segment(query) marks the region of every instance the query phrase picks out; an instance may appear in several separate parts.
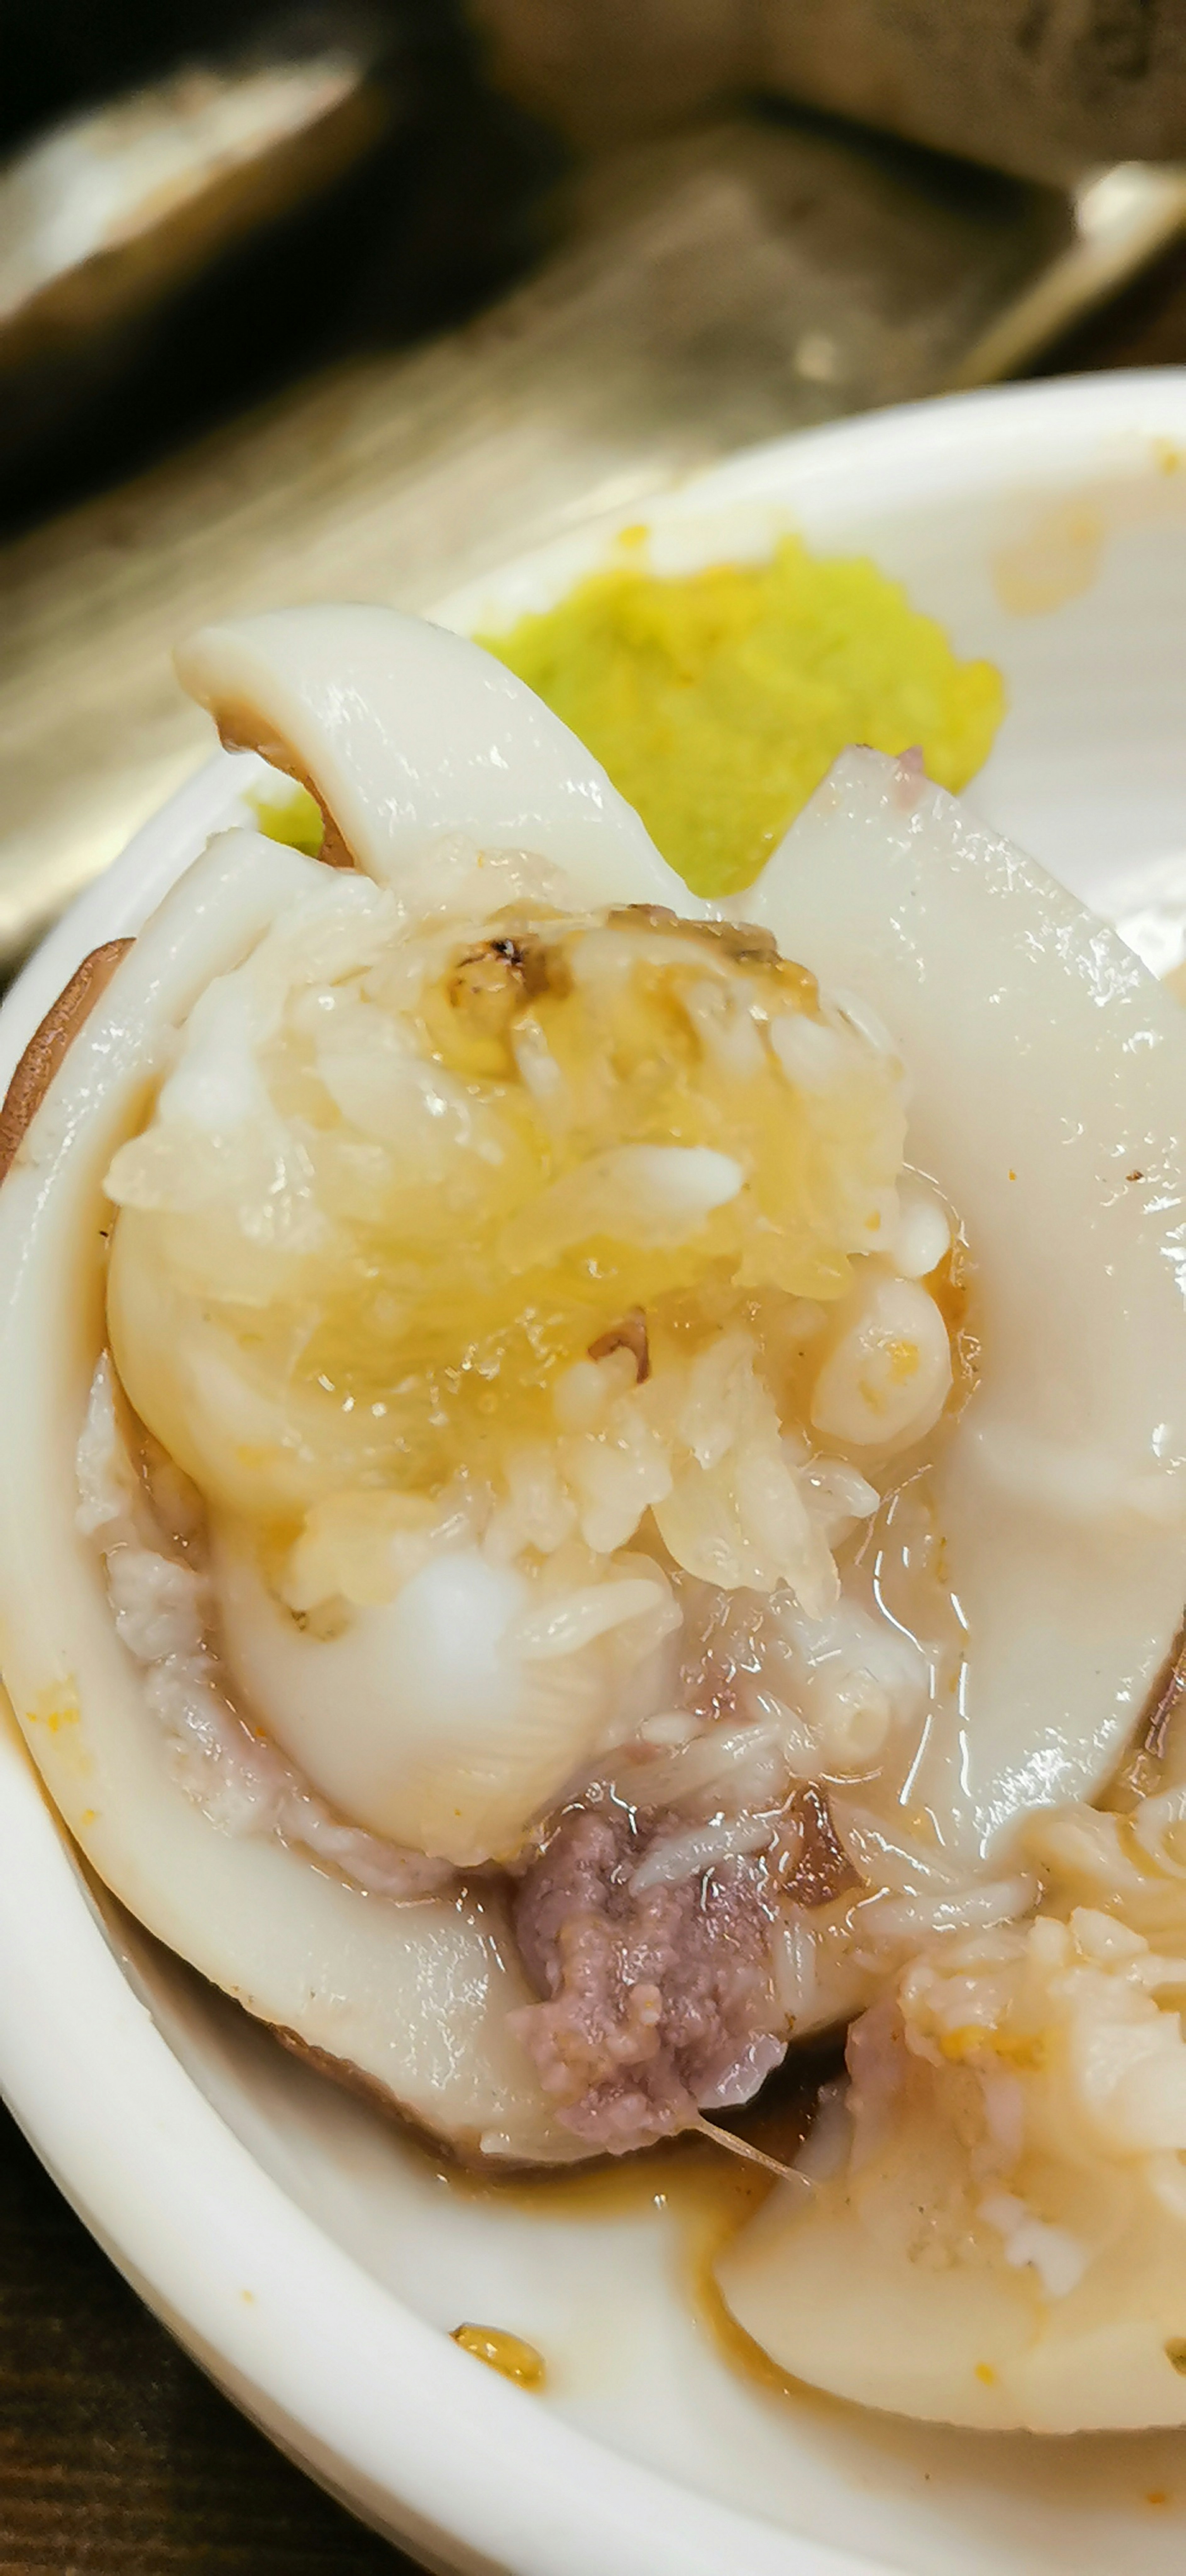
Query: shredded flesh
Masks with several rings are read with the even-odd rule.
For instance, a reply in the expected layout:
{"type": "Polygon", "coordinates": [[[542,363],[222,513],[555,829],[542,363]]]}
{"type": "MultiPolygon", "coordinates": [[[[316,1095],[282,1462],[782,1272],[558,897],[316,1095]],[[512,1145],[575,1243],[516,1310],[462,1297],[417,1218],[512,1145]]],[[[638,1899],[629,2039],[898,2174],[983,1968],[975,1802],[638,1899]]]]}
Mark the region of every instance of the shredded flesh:
{"type": "Polygon", "coordinates": [[[101,1548],[119,1636],[144,1673],[145,1698],[170,1743],[179,1778],[212,1820],[231,1833],[272,1832],[338,1868],[361,1887],[397,1899],[419,1899],[451,1884],[453,1872],[420,1852],[398,1850],[338,1820],[270,1743],[247,1726],[231,1704],[211,1642],[208,1593],[201,1566],[170,1552],[146,1486],[136,1472],[118,1423],[112,1370],[105,1356],[96,1370],[78,1453],[78,1527],[101,1548]]]}
{"type": "Polygon", "coordinates": [[[917,1456],[954,1383],[948,1312],[933,1283],[952,1250],[952,1222],[933,1188],[904,1171],[902,1074],[887,1038],[828,1001],[763,931],[678,920],[655,906],[573,916],[534,861],[499,861],[499,911],[474,910],[475,860],[455,852],[432,917],[409,922],[395,897],[349,875],[317,883],[195,1007],[145,1129],[116,1153],[108,1309],[115,1373],[100,1371],[79,1456],[81,1519],[102,1550],[114,1613],[187,1788],[225,1830],[278,1833],[378,1893],[414,1898],[456,1886],[474,1868],[511,1872],[524,1965],[540,1996],[516,2026],[562,2121],[593,2145],[633,2147],[755,2091],[788,2039],[859,2005],[903,1937],[885,1875],[844,1826],[844,1784],[870,1780],[891,1806],[951,1657],[883,1609],[887,1559],[924,1563],[929,1542],[885,1540],[897,1455],[917,1456]],[[191,1496],[191,1526],[175,1538],[152,1481],[160,1457],[191,1496]],[[856,1556],[876,1525],[877,1588],[856,1556]]]}

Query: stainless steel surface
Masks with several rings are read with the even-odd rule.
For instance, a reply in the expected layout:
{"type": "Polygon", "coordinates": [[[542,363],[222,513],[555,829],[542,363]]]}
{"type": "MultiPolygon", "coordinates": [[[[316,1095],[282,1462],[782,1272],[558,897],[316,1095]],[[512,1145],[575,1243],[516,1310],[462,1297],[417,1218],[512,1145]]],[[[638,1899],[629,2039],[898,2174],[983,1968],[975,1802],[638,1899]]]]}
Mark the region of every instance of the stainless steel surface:
{"type": "Polygon", "coordinates": [[[170,291],[254,222],[273,217],[326,183],[371,140],[383,121],[383,106],[359,54],[343,46],[293,60],[188,68],[170,80],[61,123],[0,167],[0,378],[124,320],[170,291]]]}
{"type": "Polygon", "coordinates": [[[1152,0],[756,0],[757,76],[765,84],[947,151],[968,153],[1000,167],[1074,184],[1084,168],[1120,157],[1163,160],[1186,157],[1186,10],[1152,0]]]}
{"type": "Polygon", "coordinates": [[[1075,185],[1085,170],[1123,157],[1162,160],[1186,157],[1186,11],[1174,0],[946,0],[467,0],[471,14],[487,33],[498,75],[510,91],[579,140],[598,144],[655,130],[676,118],[746,91],[784,94],[930,146],[1059,184],[1075,185]]]}
{"type": "Polygon", "coordinates": [[[675,476],[743,442],[1019,365],[1098,290],[1137,264],[1182,216],[1181,195],[1130,181],[1075,203],[1053,192],[931,163],[809,125],[757,118],[695,132],[592,170],[579,186],[567,245],[540,274],[469,327],[409,355],[375,355],[340,367],[139,480],[24,539],[0,555],[0,960],[10,962],[200,760],[211,742],[206,720],[179,693],[168,658],[173,642],[209,615],[334,594],[424,606],[455,582],[571,521],[649,495],[675,476]]]}

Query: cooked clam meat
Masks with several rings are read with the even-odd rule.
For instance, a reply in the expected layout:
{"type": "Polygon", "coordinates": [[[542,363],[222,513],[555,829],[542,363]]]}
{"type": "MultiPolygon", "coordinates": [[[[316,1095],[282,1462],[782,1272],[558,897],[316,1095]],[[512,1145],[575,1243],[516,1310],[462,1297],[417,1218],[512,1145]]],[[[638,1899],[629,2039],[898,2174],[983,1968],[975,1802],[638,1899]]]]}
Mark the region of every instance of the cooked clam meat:
{"type": "MultiPolygon", "coordinates": [[[[915,1752],[930,1693],[926,1655],[871,1605],[846,1596],[836,1552],[866,1530],[953,1395],[949,1325],[916,1265],[920,1241],[950,1302],[953,1221],[934,1190],[901,1172],[905,1123],[901,1063],[760,935],[642,905],[572,915],[553,906],[525,860],[518,896],[489,916],[402,923],[390,892],[311,868],[309,890],[193,1010],[147,1122],[109,1165],[108,1332],[131,1445],[151,1495],[162,1457],[191,1499],[186,1583],[203,1587],[206,1662],[228,1706],[294,1768],[320,1815],[308,1845],[374,1875],[384,1845],[419,1893],[426,1863],[512,1874],[518,1943],[545,2001],[516,2022],[561,2120],[592,2144],[632,2145],[753,2088],[786,2044],[777,1970],[784,1901],[798,1903],[796,1784],[805,1778],[897,1780],[915,1752]]],[[[126,1626],[136,1615],[125,1553],[107,1547],[108,1580],[126,1626]]]]}
{"type": "Polygon", "coordinates": [[[544,2163],[640,2147],[750,2099],[792,2044],[849,2026],[849,2073],[829,2091],[797,2169],[721,2261],[721,2286],[740,2323],[786,2367],[841,2394],[965,2422],[1050,2424],[1186,2420],[1182,2037],[1185,1768],[1167,1677],[1186,1593],[1186,1330],[1182,1284],[1186,1023],[1102,927],[903,762],[847,754],[730,920],[688,898],[602,771],[513,676],[456,636],[373,609],[295,612],[207,631],[182,664],[227,739],[260,745],[321,804],[330,866],[240,829],[214,839],[142,930],[55,1070],[0,1196],[0,1602],[5,1680],[46,1783],[97,1871],[151,1928],[284,2036],[471,2156],[544,2163]]]}

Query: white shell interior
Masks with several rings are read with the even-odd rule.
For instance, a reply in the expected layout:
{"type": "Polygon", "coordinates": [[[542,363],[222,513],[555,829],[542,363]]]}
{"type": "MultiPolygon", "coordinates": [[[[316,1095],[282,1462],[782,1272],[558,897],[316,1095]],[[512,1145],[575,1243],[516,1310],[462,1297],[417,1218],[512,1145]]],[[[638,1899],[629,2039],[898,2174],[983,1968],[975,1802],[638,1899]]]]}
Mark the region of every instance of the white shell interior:
{"type": "MultiPolygon", "coordinates": [[[[896,2567],[928,2576],[1029,2576],[1034,2566],[1095,2576],[1170,2576],[1186,2541],[1186,2457],[1180,2437],[1160,2435],[1049,2444],[914,2428],[760,2390],[735,2373],[688,2310],[676,2221],[645,2206],[593,2215],[460,2199],[364,2108],[316,2081],[138,1935],[126,1935],[132,1981],[153,2019],[135,2005],[18,1748],[6,1739],[0,1761],[0,1919],[10,1971],[0,2003],[0,2075],[20,2117],[121,2262],[232,2389],[361,2507],[450,2566],[657,2576],[722,2564],[767,2576],[853,2576],[896,2567]],[[546,2350],[553,2372],[547,2401],[518,2397],[417,2324],[449,2328],[465,2315],[517,2329],[546,2350]]],[[[1131,911],[1127,891],[1186,851],[1186,478],[1174,463],[1186,441],[1186,385],[1170,377],[1033,389],[858,424],[746,457],[660,506],[665,545],[688,561],[764,538],[781,515],[822,545],[871,549],[972,650],[1000,661],[1012,708],[972,803],[1085,895],[1131,911]]],[[[136,926],[216,824],[244,818],[239,796],[255,765],[221,761],[183,793],[49,942],[4,1009],[8,1065],[75,963],[96,940],[136,926]]],[[[484,623],[558,591],[604,545],[604,532],[570,537],[558,551],[451,607],[457,622],[484,623]]]]}
{"type": "Polygon", "coordinates": [[[833,991],[847,986],[901,1038],[912,1087],[908,1151],[957,1204],[976,1260],[976,1327],[985,1348],[977,1396],[958,1422],[937,1474],[937,1506],[969,1642],[956,1741],[927,1747],[914,1786],[955,1845],[990,1851],[1020,1809],[1093,1795],[1116,1764],[1179,1626],[1186,1536],[1186,1370],[1183,1366],[1181,1225],[1186,1189],[1186,1084],[1179,1069],[1180,1007],[1154,985],[1119,941],[1068,901],[1051,921],[1051,889],[1023,857],[968,824],[940,792],[925,789],[911,805],[892,767],[874,752],[846,752],[747,896],[745,909],[833,991]]]}

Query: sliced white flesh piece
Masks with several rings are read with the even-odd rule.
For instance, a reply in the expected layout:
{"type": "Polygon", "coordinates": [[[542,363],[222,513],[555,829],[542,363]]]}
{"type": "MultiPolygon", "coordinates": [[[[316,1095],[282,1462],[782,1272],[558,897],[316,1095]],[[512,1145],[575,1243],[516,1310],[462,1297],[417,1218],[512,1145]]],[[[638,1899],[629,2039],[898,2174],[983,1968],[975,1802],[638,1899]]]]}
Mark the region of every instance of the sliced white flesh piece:
{"type": "Polygon", "coordinates": [[[210,711],[229,745],[258,749],[311,787],[356,865],[379,881],[399,885],[413,875],[432,844],[456,834],[481,848],[529,851],[561,868],[581,899],[595,905],[657,901],[695,915],[705,910],[658,854],[641,820],[579,741],[527,686],[475,643],[385,606],[297,607],[202,629],[176,656],[182,685],[210,711]]]}
{"type": "Polygon", "coordinates": [[[76,1445],[103,1333],[104,1176],[116,1147],[143,1119],[153,1075],[167,1062],[168,1038],[212,977],[239,962],[277,915],[321,879],[320,865],[253,835],[238,833],[212,845],[154,915],[76,1038],[30,1128],[0,1195],[0,1622],[4,1681],[33,1756],[63,1818],[101,1878],[152,1932],[257,2015],[379,2087],[417,2123],[464,2149],[533,2160],[566,2160],[584,2151],[552,2122],[529,2060],[506,2030],[506,2014],[529,1999],[500,1901],[487,1893],[404,1905],[366,1893],[267,1835],[232,1836],[211,1821],[174,1776],[166,1736],[145,1702],[141,1672],[116,1634],[98,1553],[77,1531],[76,1445]]]}
{"type": "Polygon", "coordinates": [[[743,2330],[789,2375],[853,2402],[920,2419],[977,2427],[1055,2433],[1186,2424],[1186,2222],[1170,2218],[1150,2190],[1119,2175],[1108,2199],[1109,2241],[1085,2270],[1076,2233],[1033,2218],[988,2194],[963,2260],[926,2259],[925,2242],[932,2201],[941,2208],[945,2177],[937,2170],[933,2135],[906,2128],[857,2173],[810,2184],[795,2178],[779,2186],[715,2268],[726,2303],[743,2330]]]}
{"type": "Polygon", "coordinates": [[[939,1943],[904,1971],[895,2001],[885,1997],[849,2036],[850,2089],[827,2088],[792,2182],[779,2190],[723,2257],[720,2280],[734,2316],[785,2368],[848,2398],[928,2419],[1056,2433],[1186,2423],[1186,2051],[1180,2013],[1186,1962],[1100,1910],[1076,1907],[1066,1920],[1042,1914],[1026,1929],[939,1943]]]}
{"type": "MultiPolygon", "coordinates": [[[[666,1655],[652,1652],[642,1675],[617,1669],[603,1634],[584,1655],[537,1658],[523,1652],[523,1624],[533,1608],[530,1585],[515,1567],[490,1565],[475,1545],[437,1555],[404,1581],[391,1602],[348,1610],[341,1630],[323,1640],[292,1619],[261,1577],[250,1539],[225,1526],[215,1536],[214,1571],[220,1638],[229,1669],[253,1714],[343,1815],[392,1841],[466,1867],[519,1847],[527,1827],[559,1799],[569,1781],[669,1696],[674,1680],[666,1655]]],[[[586,1605],[607,1624],[651,1616],[665,1601],[661,1586],[638,1578],[601,1585],[586,1605]]]]}
{"type": "Polygon", "coordinates": [[[1186,1594],[1186,1017],[1114,935],[1018,852],[970,823],[954,799],[882,754],[846,752],[745,898],[746,917],[771,928],[785,953],[892,1028],[913,1087],[908,1154],[962,1213],[975,1264],[970,1321],[981,1342],[980,1380],[938,1465],[935,1487],[951,1582],[968,1630],[959,1713],[933,1734],[910,1796],[933,1811],[945,1842],[987,1852],[1025,1809],[1093,1795],[1110,1776],[1170,1649],[1186,1594]]]}

